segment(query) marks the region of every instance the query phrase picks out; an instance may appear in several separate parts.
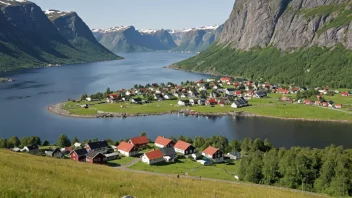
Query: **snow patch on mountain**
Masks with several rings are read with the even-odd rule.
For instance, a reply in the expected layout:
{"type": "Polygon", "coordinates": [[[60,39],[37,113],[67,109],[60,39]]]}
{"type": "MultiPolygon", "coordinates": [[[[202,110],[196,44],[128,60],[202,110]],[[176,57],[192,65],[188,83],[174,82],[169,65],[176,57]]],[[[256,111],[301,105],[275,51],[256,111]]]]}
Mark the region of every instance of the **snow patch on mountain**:
{"type": "Polygon", "coordinates": [[[128,29],[134,26],[115,26],[117,27],[113,27],[108,29],[92,29],[92,32],[97,33],[105,33],[114,32],[123,31],[128,29]]]}

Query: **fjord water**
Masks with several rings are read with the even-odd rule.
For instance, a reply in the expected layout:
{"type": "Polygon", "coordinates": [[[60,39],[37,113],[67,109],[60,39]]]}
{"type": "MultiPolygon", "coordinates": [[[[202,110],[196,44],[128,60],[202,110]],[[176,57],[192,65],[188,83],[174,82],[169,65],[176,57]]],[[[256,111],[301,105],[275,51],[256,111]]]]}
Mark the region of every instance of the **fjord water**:
{"type": "Polygon", "coordinates": [[[77,119],[58,116],[46,111],[49,105],[69,99],[79,98],[82,93],[90,94],[102,91],[109,87],[113,90],[124,88],[129,88],[136,84],[157,83],[172,81],[177,83],[188,80],[196,80],[208,77],[205,75],[167,69],[162,67],[187,58],[192,54],[157,52],[153,53],[145,53],[123,54],[126,60],[76,65],[27,70],[18,72],[0,74],[1,77],[14,78],[16,82],[0,84],[0,138],[8,138],[14,135],[19,137],[36,135],[51,142],[56,142],[58,135],[65,134],[72,138],[76,136],[82,140],[96,137],[100,139],[109,138],[116,140],[138,135],[143,131],[147,132],[148,136],[152,139],[159,135],[177,137],[181,135],[186,135],[191,137],[200,136],[208,137],[214,135],[222,135],[232,139],[240,140],[246,137],[268,139],[277,147],[304,146],[317,147],[321,148],[331,144],[342,145],[348,148],[352,147],[352,124],[313,122],[289,121],[261,118],[239,118],[225,117],[221,118],[187,117],[180,115],[152,116],[148,117],[100,119],[77,119]]]}

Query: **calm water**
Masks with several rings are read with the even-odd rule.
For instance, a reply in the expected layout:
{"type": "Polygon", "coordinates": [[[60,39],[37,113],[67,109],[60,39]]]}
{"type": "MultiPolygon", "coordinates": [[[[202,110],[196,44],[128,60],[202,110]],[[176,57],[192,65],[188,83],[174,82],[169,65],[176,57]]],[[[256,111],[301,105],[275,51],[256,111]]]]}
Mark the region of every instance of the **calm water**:
{"type": "Polygon", "coordinates": [[[66,134],[71,138],[75,136],[82,140],[88,138],[102,138],[123,139],[140,134],[145,130],[150,138],[154,138],[158,135],[171,136],[187,135],[192,137],[201,136],[223,135],[231,139],[242,139],[246,137],[269,139],[277,146],[299,146],[324,147],[331,144],[342,145],[346,147],[352,147],[352,125],[346,124],[305,122],[250,118],[238,119],[230,117],[218,118],[199,118],[174,115],[143,117],[122,119],[118,118],[110,119],[77,119],[62,117],[49,113],[46,109],[48,105],[72,98],[77,98],[83,93],[89,94],[104,90],[108,87],[114,90],[131,87],[135,84],[158,83],[171,81],[177,83],[187,80],[197,80],[208,76],[197,74],[161,68],[170,64],[192,56],[188,54],[156,52],[158,53],[146,53],[124,54],[127,60],[38,69],[29,70],[13,73],[0,74],[4,77],[9,77],[18,81],[12,83],[0,84],[0,137],[5,138],[15,135],[20,137],[25,136],[37,135],[52,142],[56,141],[59,135],[66,134]]]}

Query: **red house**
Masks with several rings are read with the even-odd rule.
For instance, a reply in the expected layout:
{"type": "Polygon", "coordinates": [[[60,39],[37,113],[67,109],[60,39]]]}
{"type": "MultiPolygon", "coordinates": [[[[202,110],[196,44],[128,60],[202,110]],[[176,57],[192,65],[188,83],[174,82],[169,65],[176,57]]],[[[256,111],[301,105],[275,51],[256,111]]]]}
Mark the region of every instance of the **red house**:
{"type": "Polygon", "coordinates": [[[238,85],[239,87],[239,83],[237,82],[236,81],[233,85],[237,87],[238,85]]]}
{"type": "Polygon", "coordinates": [[[160,148],[169,147],[173,147],[175,144],[175,142],[170,139],[160,136],[158,136],[155,141],[155,146],[159,147],[160,148]]]}
{"type": "Polygon", "coordinates": [[[206,105],[216,105],[217,103],[217,101],[215,99],[211,98],[212,99],[208,99],[206,102],[206,105]]]}
{"type": "Polygon", "coordinates": [[[133,145],[139,148],[146,148],[148,143],[149,143],[149,140],[147,136],[138,136],[140,137],[135,137],[130,139],[128,143],[133,145]]]}
{"type": "Polygon", "coordinates": [[[86,162],[90,163],[99,164],[104,164],[107,160],[106,156],[99,152],[91,151],[86,154],[86,162]]]}
{"type": "Polygon", "coordinates": [[[222,82],[231,82],[231,78],[227,77],[223,77],[219,80],[222,82]]]}
{"type": "Polygon", "coordinates": [[[350,95],[349,94],[348,92],[342,92],[341,95],[342,96],[346,97],[350,95]]]}
{"type": "Polygon", "coordinates": [[[78,161],[85,161],[86,159],[86,154],[88,153],[86,149],[80,149],[76,150],[72,150],[74,151],[70,152],[70,156],[71,160],[78,161]]]}
{"type": "Polygon", "coordinates": [[[309,100],[305,100],[304,103],[307,105],[311,105],[313,103],[309,100]]]}

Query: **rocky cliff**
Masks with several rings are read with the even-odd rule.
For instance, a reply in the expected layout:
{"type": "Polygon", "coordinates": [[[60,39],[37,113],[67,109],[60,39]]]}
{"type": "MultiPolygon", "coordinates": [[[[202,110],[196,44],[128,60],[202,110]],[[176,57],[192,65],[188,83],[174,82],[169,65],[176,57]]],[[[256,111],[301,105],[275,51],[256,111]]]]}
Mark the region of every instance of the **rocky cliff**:
{"type": "Polygon", "coordinates": [[[229,18],[225,23],[223,30],[220,34],[216,44],[204,52],[195,57],[171,66],[173,68],[216,74],[247,77],[248,78],[258,78],[277,83],[294,83],[306,86],[308,85],[315,86],[329,85],[335,87],[352,87],[352,50],[352,2],[348,0],[236,0],[233,10],[229,18]]]}
{"type": "Polygon", "coordinates": [[[182,30],[170,31],[170,33],[175,41],[178,45],[179,46],[173,50],[177,51],[201,52],[206,49],[215,42],[215,41],[219,35],[219,33],[221,33],[223,26],[204,26],[206,27],[199,28],[195,28],[182,30]]]}
{"type": "Polygon", "coordinates": [[[347,48],[351,48],[352,33],[350,24],[352,19],[351,0],[269,0],[237,0],[230,17],[225,24],[219,40],[219,44],[230,44],[234,48],[243,50],[247,50],[257,47],[264,48],[269,46],[273,46],[286,51],[286,50],[316,46],[327,47],[331,47],[341,43],[347,48]]]}
{"type": "MultiPolygon", "coordinates": [[[[8,71],[18,69],[38,67],[46,66],[56,64],[66,64],[107,60],[104,58],[90,57],[73,46],[57,29],[44,13],[39,6],[31,2],[23,1],[1,0],[0,5],[0,71],[8,71]]],[[[114,55],[110,60],[117,58],[114,55]]]]}

